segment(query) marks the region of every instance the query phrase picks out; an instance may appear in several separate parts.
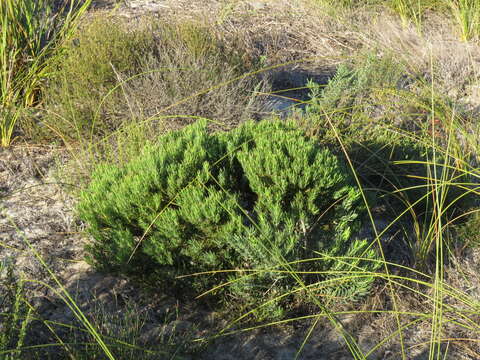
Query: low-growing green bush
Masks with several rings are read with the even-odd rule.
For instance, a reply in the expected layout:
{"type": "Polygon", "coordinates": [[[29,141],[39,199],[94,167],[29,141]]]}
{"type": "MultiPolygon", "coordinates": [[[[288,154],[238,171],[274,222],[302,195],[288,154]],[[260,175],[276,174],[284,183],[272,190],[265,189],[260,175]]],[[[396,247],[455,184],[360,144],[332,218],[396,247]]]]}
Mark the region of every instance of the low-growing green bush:
{"type": "Polygon", "coordinates": [[[230,294],[247,301],[276,295],[280,291],[292,291],[297,285],[290,272],[311,271],[302,277],[305,282],[312,283],[331,279],[322,291],[352,298],[367,291],[373,280],[372,276],[335,283],[335,277],[353,271],[371,271],[377,269],[376,254],[367,241],[354,237],[361,225],[361,216],[364,209],[360,194],[344,164],[328,150],[306,136],[293,122],[264,121],[259,123],[249,122],[229,132],[209,134],[204,121],[162,136],[157,146],[147,145],[142,155],[122,167],[106,164],[97,169],[88,188],[84,190],[78,207],[80,218],[88,224],[88,231],[95,240],[88,246],[89,260],[102,269],[138,274],[144,271],[155,271],[158,280],[178,290],[204,291],[226,279],[235,280],[235,284],[227,290],[230,294]],[[197,276],[178,279],[178,275],[227,269],[240,270],[233,276],[197,276]],[[334,258],[345,257],[363,257],[364,261],[334,258]],[[247,275],[240,279],[241,270],[245,270],[247,275]],[[318,260],[297,262],[311,257],[318,260]]]}

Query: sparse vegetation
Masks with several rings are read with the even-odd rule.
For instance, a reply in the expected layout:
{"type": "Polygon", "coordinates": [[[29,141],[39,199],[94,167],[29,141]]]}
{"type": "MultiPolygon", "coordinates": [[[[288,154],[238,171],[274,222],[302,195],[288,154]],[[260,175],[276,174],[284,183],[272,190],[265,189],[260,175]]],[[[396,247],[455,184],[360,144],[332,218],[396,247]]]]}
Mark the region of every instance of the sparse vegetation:
{"type": "MultiPolygon", "coordinates": [[[[327,357],[340,355],[363,360],[387,358],[480,359],[480,234],[478,230],[480,69],[479,64],[480,4],[472,0],[349,0],[341,1],[319,0],[248,2],[192,1],[187,14],[178,0],[161,7],[168,16],[154,17],[120,5],[108,12],[91,6],[91,1],[0,0],[0,183],[0,265],[6,254],[23,254],[0,272],[0,359],[150,359],[215,358],[215,348],[228,335],[230,352],[245,332],[273,327],[284,330],[297,321],[306,333],[292,335],[297,358],[320,347],[327,357]],[[44,230],[16,219],[22,217],[22,210],[9,210],[18,194],[50,183],[53,175],[59,188],[66,185],[77,213],[72,218],[55,209],[67,226],[46,226],[44,230]],[[55,175],[43,173],[38,165],[14,164],[14,137],[34,148],[43,142],[63,151],[55,175]],[[107,285],[96,287],[81,278],[64,286],[71,264],[78,264],[85,256],[107,285]],[[78,241],[80,232],[87,246],[62,260],[55,251],[37,250],[50,235],[61,245],[78,241]],[[266,99],[280,99],[282,119],[263,111],[266,99]],[[29,178],[41,179],[40,185],[16,174],[28,168],[29,178]],[[335,351],[328,351],[327,338],[340,342],[335,351]],[[58,274],[52,271],[54,262],[63,261],[58,274]],[[119,17],[117,11],[135,13],[135,17],[119,17]],[[65,317],[52,315],[63,307],[65,317]],[[34,261],[26,266],[29,252],[34,261]],[[309,349],[308,341],[319,341],[309,349]]],[[[32,196],[28,201],[38,201],[50,196],[32,196]]],[[[262,350],[276,355],[276,345],[262,350]]]]}
{"type": "Polygon", "coordinates": [[[120,128],[149,119],[149,123],[161,123],[153,129],[172,128],[169,122],[189,124],[192,120],[176,116],[187,115],[215,119],[221,127],[228,128],[250,117],[254,114],[253,93],[256,85],[255,78],[242,79],[228,84],[223,83],[257,69],[258,64],[245,61],[245,52],[240,48],[232,49],[222,42],[211,28],[194,21],[174,22],[144,21],[132,30],[129,25],[117,19],[96,19],[85,27],[80,35],[71,43],[65,60],[59,63],[56,76],[49,84],[46,126],[54,136],[60,133],[65,139],[94,138],[105,136],[120,128]],[[220,89],[212,90],[223,84],[220,89]]]}

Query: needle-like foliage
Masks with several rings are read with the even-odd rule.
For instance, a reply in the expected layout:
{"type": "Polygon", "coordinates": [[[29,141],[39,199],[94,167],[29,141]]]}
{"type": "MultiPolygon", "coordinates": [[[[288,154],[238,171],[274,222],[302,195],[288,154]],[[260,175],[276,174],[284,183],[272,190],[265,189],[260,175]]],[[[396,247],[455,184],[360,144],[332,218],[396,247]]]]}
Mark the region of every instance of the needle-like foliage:
{"type": "MultiPolygon", "coordinates": [[[[354,186],[350,175],[343,163],[328,150],[309,138],[292,122],[265,121],[258,123],[250,122],[228,133],[208,134],[205,122],[201,122],[164,136],[158,146],[147,146],[143,155],[121,168],[109,164],[98,168],[89,187],[82,193],[79,212],[94,240],[88,247],[90,258],[98,267],[140,273],[146,266],[156,271],[165,283],[175,286],[206,290],[215,284],[210,277],[203,276],[175,279],[178,275],[223,269],[240,269],[260,272],[229,288],[233,293],[246,300],[257,297],[269,288],[287,288],[295,286],[296,282],[288,273],[294,269],[285,264],[317,256],[318,261],[292,265],[296,270],[315,272],[304,276],[306,282],[322,281],[331,275],[331,269],[343,273],[356,269],[375,270],[373,262],[352,261],[339,262],[331,258],[344,256],[375,259],[375,253],[366,240],[357,239],[354,235],[359,229],[363,207],[358,189],[354,186]]],[[[366,293],[374,276],[362,281],[350,281],[343,287],[338,285],[333,293],[351,296],[366,293]]]]}

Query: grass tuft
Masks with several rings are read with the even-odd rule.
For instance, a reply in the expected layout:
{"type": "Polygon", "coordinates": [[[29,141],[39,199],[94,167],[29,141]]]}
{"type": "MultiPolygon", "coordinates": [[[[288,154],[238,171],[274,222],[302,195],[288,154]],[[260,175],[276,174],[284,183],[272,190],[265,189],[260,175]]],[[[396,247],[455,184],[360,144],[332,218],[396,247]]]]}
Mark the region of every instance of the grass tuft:
{"type": "Polygon", "coordinates": [[[25,108],[34,107],[42,102],[42,91],[46,81],[52,74],[53,66],[61,56],[63,43],[70,38],[77,25],[79,19],[89,6],[92,0],[88,0],[80,3],[72,0],[69,4],[64,3],[63,7],[54,11],[50,0],[5,0],[0,3],[0,69],[1,73],[0,82],[0,146],[7,147],[13,140],[15,126],[25,108]]]}

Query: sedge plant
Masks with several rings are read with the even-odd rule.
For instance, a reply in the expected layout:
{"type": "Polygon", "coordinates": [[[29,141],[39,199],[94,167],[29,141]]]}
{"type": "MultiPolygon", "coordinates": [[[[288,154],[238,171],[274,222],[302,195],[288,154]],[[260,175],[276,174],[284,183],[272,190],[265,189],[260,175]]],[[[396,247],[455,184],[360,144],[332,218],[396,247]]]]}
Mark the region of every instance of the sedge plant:
{"type": "Polygon", "coordinates": [[[0,2],[0,72],[0,146],[5,147],[9,146],[13,140],[14,129],[25,108],[33,107],[42,102],[41,92],[45,81],[51,76],[54,63],[61,57],[63,44],[71,37],[81,16],[89,7],[91,0],[81,2],[74,0],[67,2],[59,9],[53,9],[52,2],[48,0],[5,0],[0,2]]]}
{"type": "Polygon", "coordinates": [[[480,37],[480,3],[475,0],[452,0],[448,1],[452,14],[457,23],[460,30],[460,39],[463,41],[467,41],[480,37]]]}
{"type": "Polygon", "coordinates": [[[425,1],[419,0],[393,0],[389,2],[389,5],[400,17],[403,25],[406,26],[412,21],[419,30],[421,28],[423,12],[422,3],[425,1]]]}

